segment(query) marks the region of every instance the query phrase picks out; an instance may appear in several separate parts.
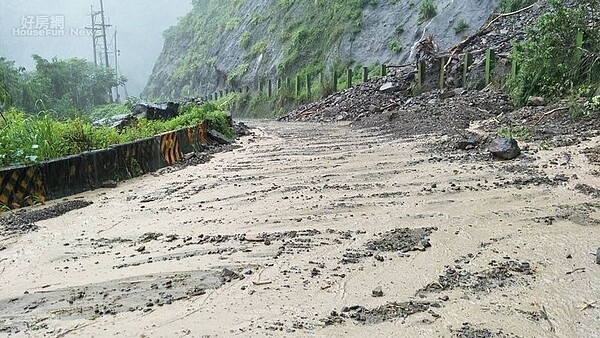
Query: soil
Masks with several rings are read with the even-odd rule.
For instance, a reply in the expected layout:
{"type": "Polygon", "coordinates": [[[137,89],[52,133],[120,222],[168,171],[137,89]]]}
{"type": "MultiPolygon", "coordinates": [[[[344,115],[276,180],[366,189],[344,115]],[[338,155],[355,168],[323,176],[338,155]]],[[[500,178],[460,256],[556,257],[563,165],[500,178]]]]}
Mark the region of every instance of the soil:
{"type": "MultiPolygon", "coordinates": [[[[595,194],[600,185],[597,162],[591,161],[590,150],[600,147],[600,138],[582,126],[575,142],[541,148],[542,142],[553,142],[565,134],[519,140],[523,154],[513,161],[497,161],[488,156],[484,141],[496,136],[485,127],[490,120],[469,122],[468,129],[458,130],[478,138],[467,150],[456,146],[457,136],[433,131],[431,135],[414,134],[400,139],[388,129],[359,128],[348,123],[286,123],[253,121],[254,134],[240,139],[231,151],[214,154],[210,162],[136,178],[111,189],[101,189],[37,207],[2,215],[17,231],[0,233],[0,335],[21,336],[88,337],[93,336],[376,336],[497,337],[592,336],[600,330],[597,307],[600,271],[593,255],[599,246],[596,228],[600,225],[600,205],[595,194]]],[[[545,124],[558,123],[559,114],[545,117],[545,124]]]]}
{"type": "Polygon", "coordinates": [[[69,201],[57,203],[47,208],[23,209],[11,213],[7,213],[0,215],[0,237],[9,237],[13,235],[22,235],[38,229],[36,223],[42,221],[54,218],[74,210],[82,209],[92,204],[92,202],[80,200],[75,200],[73,201],[69,201]]]}

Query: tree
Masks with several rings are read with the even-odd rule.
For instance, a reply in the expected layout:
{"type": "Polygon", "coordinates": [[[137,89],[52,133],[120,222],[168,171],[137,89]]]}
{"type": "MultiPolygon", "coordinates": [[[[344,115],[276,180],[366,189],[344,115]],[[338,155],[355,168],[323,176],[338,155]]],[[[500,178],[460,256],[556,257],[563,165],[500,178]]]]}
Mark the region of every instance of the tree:
{"type": "Polygon", "coordinates": [[[13,62],[0,57],[0,103],[9,106],[14,106],[34,114],[40,110],[51,110],[58,116],[63,116],[70,110],[84,111],[96,105],[109,103],[109,92],[112,87],[126,83],[126,78],[118,78],[114,70],[103,67],[96,67],[85,59],[74,58],[65,60],[59,60],[55,58],[50,61],[43,58],[38,55],[32,55],[35,62],[35,71],[26,73],[24,68],[16,68],[13,62]]]}

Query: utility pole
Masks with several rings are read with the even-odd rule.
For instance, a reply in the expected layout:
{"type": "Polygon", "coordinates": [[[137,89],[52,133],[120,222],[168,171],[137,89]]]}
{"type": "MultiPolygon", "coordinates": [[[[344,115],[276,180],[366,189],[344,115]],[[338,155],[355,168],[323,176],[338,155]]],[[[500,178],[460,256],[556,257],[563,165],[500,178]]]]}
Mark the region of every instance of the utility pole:
{"type": "Polygon", "coordinates": [[[91,9],[90,13],[92,24],[91,26],[87,27],[86,28],[86,29],[90,29],[92,33],[94,61],[94,64],[97,68],[98,64],[98,40],[101,36],[97,32],[101,30],[100,24],[97,21],[96,17],[102,13],[98,11],[94,11],[93,5],[91,5],[91,9]]]}
{"type": "MultiPolygon", "coordinates": [[[[103,0],[100,0],[100,11],[94,11],[93,4],[91,7],[91,17],[92,23],[91,27],[85,27],[92,31],[94,60],[94,64],[96,67],[99,65],[109,68],[110,67],[108,54],[109,55],[108,45],[106,28],[112,26],[106,24],[103,0]],[[102,39],[102,48],[99,48],[99,40],[102,39]],[[101,16],[98,21],[97,16],[101,16]]],[[[109,88],[108,94],[110,102],[113,103],[113,95],[112,88],[109,88]]]]}
{"type": "MultiPolygon", "coordinates": [[[[115,28],[114,37],[114,54],[115,70],[116,82],[118,83],[119,77],[118,62],[118,57],[120,52],[117,47],[117,32],[115,28]]],[[[120,102],[119,88],[119,84],[117,84],[116,87],[115,86],[116,94],[116,99],[115,97],[116,102],[120,102]]]]}
{"type": "MultiPolygon", "coordinates": [[[[109,63],[107,38],[106,29],[107,26],[105,22],[105,15],[104,11],[103,0],[100,0],[100,5],[101,25],[103,42],[104,48],[105,66],[108,68],[110,67],[109,63]]],[[[112,89],[110,89],[109,92],[109,96],[110,104],[114,102],[112,93],[112,89]]]]}

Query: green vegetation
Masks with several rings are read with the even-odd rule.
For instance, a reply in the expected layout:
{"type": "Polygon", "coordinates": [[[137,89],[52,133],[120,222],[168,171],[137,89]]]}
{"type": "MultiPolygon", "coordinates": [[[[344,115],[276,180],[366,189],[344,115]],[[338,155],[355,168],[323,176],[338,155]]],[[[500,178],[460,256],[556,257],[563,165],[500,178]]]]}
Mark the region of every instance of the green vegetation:
{"type": "Polygon", "coordinates": [[[225,30],[227,31],[232,30],[238,26],[240,24],[241,20],[240,18],[236,17],[235,18],[231,18],[225,25],[225,30]]]}
{"type": "Polygon", "coordinates": [[[326,60],[332,46],[348,33],[353,37],[360,31],[362,24],[362,12],[365,7],[373,4],[368,0],[349,0],[342,2],[321,0],[307,1],[300,4],[288,1],[278,0],[273,9],[273,16],[278,14],[281,19],[281,25],[284,29],[279,41],[284,44],[284,59],[278,67],[281,73],[288,75],[299,72],[303,74],[308,73],[314,74],[317,69],[324,68],[326,60]],[[292,4],[306,14],[302,16],[296,15],[297,10],[291,11],[292,4]]]}
{"type": "Polygon", "coordinates": [[[526,40],[516,46],[513,58],[518,63],[518,70],[515,77],[509,80],[508,85],[509,92],[518,106],[523,105],[529,96],[541,95],[550,98],[562,97],[573,95],[590,97],[597,94],[594,88],[599,88],[600,80],[600,27],[588,24],[588,19],[598,14],[598,7],[589,6],[596,4],[598,0],[578,0],[576,6],[570,7],[565,6],[562,1],[550,0],[554,10],[543,14],[536,23],[535,28],[529,31],[526,40]],[[582,33],[581,47],[579,47],[577,39],[578,33],[582,33]],[[597,8],[590,12],[589,8],[597,8]]]}
{"type": "Polygon", "coordinates": [[[226,113],[220,110],[217,105],[209,103],[200,106],[194,105],[183,107],[180,115],[170,120],[162,121],[151,121],[141,118],[136,125],[127,128],[120,132],[113,128],[105,127],[93,127],[89,120],[80,117],[71,120],[61,121],[53,118],[45,111],[37,115],[28,115],[15,108],[11,108],[4,114],[5,119],[0,121],[0,166],[33,163],[92,150],[105,148],[111,145],[124,143],[156,135],[163,132],[200,124],[204,121],[208,122],[210,127],[220,131],[230,137],[234,134],[228,124],[226,113]]]}
{"type": "Polygon", "coordinates": [[[501,0],[500,5],[499,3],[500,8],[503,13],[507,13],[517,11],[530,5],[534,3],[537,0],[501,0]]]}
{"type": "Polygon", "coordinates": [[[469,27],[468,23],[463,19],[465,18],[460,18],[457,22],[453,28],[454,28],[455,34],[459,34],[463,32],[469,27]]]}
{"type": "Polygon", "coordinates": [[[500,127],[497,132],[501,137],[519,139],[526,139],[530,137],[535,134],[535,130],[533,127],[518,125],[519,126],[504,127],[500,127]]]}
{"type": "Polygon", "coordinates": [[[420,9],[419,10],[419,21],[423,22],[431,19],[437,15],[437,7],[433,0],[425,0],[421,5],[420,9]]]}
{"type": "MultiPolygon", "coordinates": [[[[245,63],[249,64],[249,68],[254,69],[260,55],[265,64],[276,55],[271,55],[272,46],[277,44],[282,46],[284,53],[280,63],[277,67],[280,76],[295,76],[298,72],[302,76],[308,74],[315,76],[320,70],[328,67],[335,61],[330,54],[332,46],[337,45],[344,35],[352,37],[361,31],[363,9],[367,6],[377,4],[372,0],[356,0],[338,1],[316,0],[306,1],[274,0],[269,13],[258,12],[248,16],[239,11],[245,0],[222,1],[218,0],[196,0],[190,13],[181,19],[179,23],[165,32],[165,40],[173,45],[165,49],[163,58],[178,60],[175,69],[160,88],[151,89],[143,95],[158,97],[175,89],[179,92],[202,67],[213,67],[216,55],[213,49],[213,42],[218,41],[223,33],[232,30],[231,34],[235,34],[240,27],[252,27],[246,31],[239,31],[239,48],[245,51],[245,63]],[[184,36],[186,48],[183,53],[177,41],[181,42],[184,36]],[[268,32],[270,36],[259,36],[252,32],[268,32]]],[[[224,74],[229,78],[235,78],[240,72],[234,75],[224,74]]]]}
{"type": "Polygon", "coordinates": [[[245,31],[240,37],[239,43],[240,45],[243,49],[247,49],[249,47],[251,38],[251,34],[249,31],[245,31]]]}
{"type": "Polygon", "coordinates": [[[400,53],[401,52],[403,48],[400,42],[396,39],[391,38],[393,39],[388,40],[387,45],[390,50],[396,53],[400,53]]]}
{"type": "Polygon", "coordinates": [[[23,68],[17,68],[13,62],[0,56],[0,104],[7,106],[15,106],[23,110],[30,112],[45,110],[56,116],[73,116],[96,105],[105,104],[109,102],[108,94],[111,87],[124,83],[127,80],[123,78],[117,79],[114,70],[101,67],[96,68],[93,64],[85,60],[76,58],[65,60],[54,59],[49,61],[37,55],[33,55],[36,65],[34,71],[28,72],[23,68]]]}
{"type": "Polygon", "coordinates": [[[249,54],[248,52],[247,58],[250,59],[255,57],[261,54],[266,50],[267,44],[265,40],[261,40],[257,42],[251,47],[249,54]]]}

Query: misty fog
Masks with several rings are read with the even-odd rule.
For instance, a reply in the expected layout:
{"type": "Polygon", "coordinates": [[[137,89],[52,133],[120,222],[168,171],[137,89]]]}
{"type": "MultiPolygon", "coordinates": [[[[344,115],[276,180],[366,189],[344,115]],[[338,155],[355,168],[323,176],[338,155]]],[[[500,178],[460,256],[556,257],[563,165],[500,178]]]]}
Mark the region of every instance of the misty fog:
{"type": "MultiPolygon", "coordinates": [[[[23,66],[29,71],[35,66],[31,54],[37,54],[47,59],[57,58],[62,59],[77,57],[93,61],[92,33],[84,28],[91,26],[91,5],[96,10],[100,9],[100,0],[0,0],[0,57],[15,61],[17,66],[23,66]],[[21,28],[31,25],[48,24],[50,20],[65,30],[62,36],[23,36],[21,28]]],[[[129,96],[138,96],[144,88],[163,45],[162,31],[177,23],[177,19],[188,13],[192,9],[191,0],[104,0],[104,8],[106,15],[106,23],[112,25],[107,32],[110,53],[109,62],[112,68],[114,63],[113,45],[115,29],[117,33],[117,41],[119,74],[125,76],[128,80],[126,86],[129,96]]]]}

